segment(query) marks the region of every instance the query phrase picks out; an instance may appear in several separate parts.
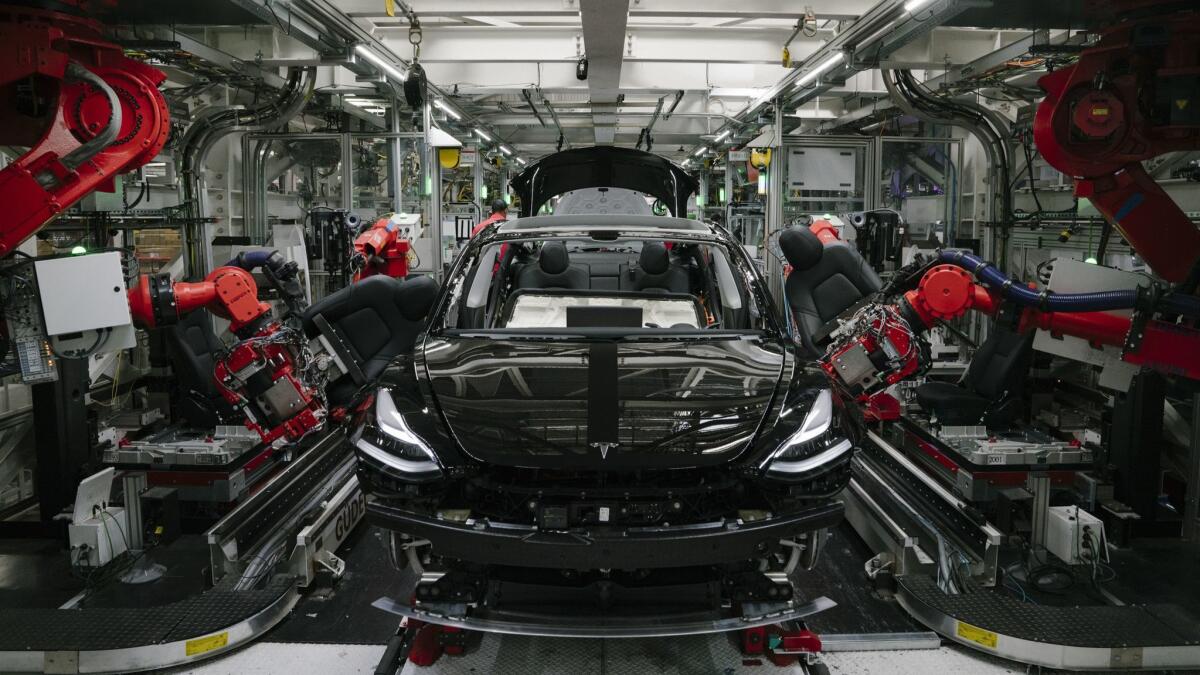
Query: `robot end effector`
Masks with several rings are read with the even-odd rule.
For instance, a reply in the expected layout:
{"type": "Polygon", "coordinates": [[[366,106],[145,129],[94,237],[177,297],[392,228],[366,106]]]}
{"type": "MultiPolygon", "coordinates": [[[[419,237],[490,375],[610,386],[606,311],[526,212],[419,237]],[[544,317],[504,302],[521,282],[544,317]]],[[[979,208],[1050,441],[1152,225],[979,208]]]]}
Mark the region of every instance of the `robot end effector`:
{"type": "Polygon", "coordinates": [[[303,293],[298,282],[298,267],[275,251],[254,251],[243,253],[198,282],[174,282],[167,275],[143,276],[127,294],[134,323],[143,328],[171,326],[183,315],[202,308],[230,321],[230,329],[240,340],[217,357],[213,375],[223,398],[243,412],[247,425],[267,443],[293,442],[322,427],[330,414],[325,399],[324,384],[343,375],[347,369],[325,338],[310,339],[287,318],[299,315],[303,307],[303,293]],[[258,286],[250,270],[260,269],[282,297],[289,310],[286,320],[275,319],[270,304],[258,299],[258,286]]]}

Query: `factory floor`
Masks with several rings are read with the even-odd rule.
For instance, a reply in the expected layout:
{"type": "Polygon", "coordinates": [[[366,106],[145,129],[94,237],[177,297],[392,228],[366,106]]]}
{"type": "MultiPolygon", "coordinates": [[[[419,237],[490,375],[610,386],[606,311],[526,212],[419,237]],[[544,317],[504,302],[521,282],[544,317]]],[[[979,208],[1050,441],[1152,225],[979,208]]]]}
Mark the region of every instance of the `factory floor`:
{"type": "MultiPolygon", "coordinates": [[[[375,599],[397,593],[380,530],[361,527],[339,553],[344,554],[348,571],[334,588],[305,595],[288,619],[255,644],[212,661],[170,671],[174,673],[272,673],[285,672],[372,673],[388,640],[396,628],[399,618],[370,606],[375,599]]],[[[713,635],[644,640],[590,640],[491,635],[485,636],[476,650],[462,657],[444,657],[428,669],[407,664],[404,673],[621,673],[663,672],[672,673],[799,672],[799,668],[777,668],[764,660],[745,661],[727,635],[713,635]]],[[[820,634],[911,632],[922,630],[892,601],[876,596],[863,580],[862,565],[871,553],[846,524],[836,530],[817,569],[803,576],[803,587],[835,599],[839,606],[813,617],[807,624],[820,634]]],[[[824,658],[833,673],[920,673],[947,667],[962,673],[1021,672],[1017,667],[954,646],[933,650],[839,653],[824,658]]]]}
{"type": "MultiPolygon", "coordinates": [[[[408,663],[402,671],[405,675],[434,674],[473,675],[549,675],[568,672],[574,675],[603,675],[653,673],[668,675],[731,675],[735,673],[802,673],[800,666],[778,667],[760,659],[745,661],[728,639],[720,635],[652,640],[588,640],[510,636],[486,636],[477,651],[462,657],[444,657],[432,666],[421,668],[408,663]]],[[[200,675],[262,675],[280,673],[372,673],[384,650],[384,645],[286,643],[264,641],[195,666],[165,671],[173,675],[191,674],[200,675]]],[[[943,674],[980,675],[1026,672],[1025,666],[993,658],[955,645],[930,650],[843,652],[826,654],[822,659],[831,673],[850,675],[943,674]]]]}
{"type": "MultiPolygon", "coordinates": [[[[289,616],[256,642],[221,657],[168,671],[172,673],[263,673],[298,672],[342,673],[373,672],[400,618],[371,606],[378,598],[402,596],[401,579],[389,565],[383,531],[362,524],[337,552],[346,561],[346,574],[331,587],[305,591],[289,616]]],[[[445,657],[429,668],[405,667],[407,673],[630,673],[653,672],[676,673],[801,672],[798,668],[778,668],[763,660],[743,658],[727,634],[656,639],[556,639],[487,634],[476,649],[462,657],[445,657]]],[[[13,608],[96,607],[145,607],[172,602],[203,591],[208,554],[202,535],[185,535],[172,544],[153,551],[149,557],[166,567],[166,575],[154,583],[133,586],[116,582],[90,584],[70,569],[65,552],[57,542],[42,540],[0,540],[0,606],[13,608]]],[[[863,564],[873,554],[846,522],[834,530],[815,570],[796,575],[800,597],[828,596],[837,606],[809,618],[807,625],[821,636],[912,633],[926,632],[894,600],[875,591],[864,577],[863,564]]],[[[1144,544],[1115,554],[1112,566],[1120,574],[1107,588],[1125,603],[1160,602],[1170,597],[1193,610],[1200,601],[1200,580],[1193,574],[1200,554],[1176,541],[1144,544]]],[[[1025,667],[945,642],[939,649],[829,652],[822,658],[832,673],[1025,673],[1025,667]]]]}
{"type": "MultiPolygon", "coordinates": [[[[372,673],[400,619],[370,606],[377,598],[394,595],[399,589],[387,558],[382,531],[362,526],[338,553],[345,556],[347,572],[332,589],[314,592],[302,598],[290,617],[255,644],[211,661],[169,671],[173,674],[277,673],[282,672],[372,673]]],[[[779,668],[762,659],[745,660],[727,635],[611,640],[548,638],[506,635],[486,635],[475,651],[460,657],[444,657],[431,667],[421,668],[408,664],[403,673],[508,673],[532,675],[571,672],[578,675],[652,672],[685,674],[803,672],[797,667],[779,668]]],[[[872,554],[845,522],[834,533],[815,570],[799,575],[801,594],[830,596],[839,605],[812,617],[806,624],[820,635],[924,632],[894,601],[878,596],[865,581],[862,565],[872,554]]],[[[928,673],[938,670],[957,673],[1023,673],[1025,668],[953,645],[927,650],[828,653],[823,659],[833,673],[928,673]]]]}

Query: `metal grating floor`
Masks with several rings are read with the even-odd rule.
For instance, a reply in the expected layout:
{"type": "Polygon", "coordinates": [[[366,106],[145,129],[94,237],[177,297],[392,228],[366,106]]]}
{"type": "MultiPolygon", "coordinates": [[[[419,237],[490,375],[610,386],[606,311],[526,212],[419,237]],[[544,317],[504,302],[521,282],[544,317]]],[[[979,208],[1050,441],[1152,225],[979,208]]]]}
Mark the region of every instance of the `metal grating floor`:
{"type": "Polygon", "coordinates": [[[214,632],[239,622],[265,609],[290,589],[294,582],[291,577],[280,576],[273,579],[261,590],[235,591],[216,588],[182,601],[154,607],[138,608],[34,609],[0,608],[0,651],[85,651],[129,648],[192,638],[214,632]]]}
{"type": "Polygon", "coordinates": [[[1133,647],[1155,647],[1181,645],[1200,645],[1200,620],[1188,615],[1182,608],[1167,604],[1113,606],[1097,605],[1060,607],[1025,603],[1005,594],[985,589],[977,589],[958,595],[947,595],[940,590],[933,579],[922,574],[896,578],[898,582],[913,599],[956,619],[1000,634],[1043,643],[1090,648],[1133,647]]]}

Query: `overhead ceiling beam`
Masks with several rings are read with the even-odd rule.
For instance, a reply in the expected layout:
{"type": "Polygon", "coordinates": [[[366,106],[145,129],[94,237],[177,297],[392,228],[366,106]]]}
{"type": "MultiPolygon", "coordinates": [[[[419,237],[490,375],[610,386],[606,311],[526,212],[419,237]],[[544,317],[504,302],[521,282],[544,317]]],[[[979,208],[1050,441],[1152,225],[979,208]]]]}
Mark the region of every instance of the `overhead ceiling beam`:
{"type": "MultiPolygon", "coordinates": [[[[634,7],[630,12],[635,16],[707,18],[775,18],[794,19],[803,15],[806,6],[811,6],[819,19],[847,19],[859,16],[874,4],[873,0],[809,0],[790,9],[783,9],[779,0],[740,0],[734,4],[727,0],[689,0],[686,9],[662,9],[662,3],[640,3],[645,5],[656,4],[660,7],[634,7]]],[[[495,0],[409,0],[408,4],[424,21],[426,17],[454,17],[477,16],[508,17],[518,16],[535,17],[576,17],[581,0],[506,0],[502,3],[495,0]]],[[[339,5],[351,17],[374,18],[389,18],[377,0],[340,0],[339,5]]]]}
{"type": "Polygon", "coordinates": [[[620,94],[621,69],[625,50],[629,0],[580,0],[580,10],[585,54],[588,65],[587,77],[595,131],[595,141],[597,145],[612,145],[615,131],[617,101],[620,94]]]}

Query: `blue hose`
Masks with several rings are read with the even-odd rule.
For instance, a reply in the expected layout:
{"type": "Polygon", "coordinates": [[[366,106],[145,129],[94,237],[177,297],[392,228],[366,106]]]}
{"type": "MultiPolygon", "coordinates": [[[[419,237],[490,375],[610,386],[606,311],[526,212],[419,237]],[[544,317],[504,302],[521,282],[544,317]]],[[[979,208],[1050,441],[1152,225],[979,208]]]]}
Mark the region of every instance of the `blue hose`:
{"type": "Polygon", "coordinates": [[[225,266],[231,266],[240,267],[249,271],[264,265],[268,260],[277,251],[269,249],[258,249],[260,250],[245,251],[229,261],[225,266]]]}
{"type": "MultiPolygon", "coordinates": [[[[1044,311],[1065,312],[1093,312],[1137,308],[1139,293],[1137,289],[1083,293],[1061,294],[1035,291],[1018,282],[1014,282],[989,263],[974,255],[960,251],[942,251],[938,255],[941,261],[959,266],[971,272],[984,284],[998,290],[1008,299],[1019,305],[1038,308],[1044,311]]],[[[1171,294],[1162,298],[1156,309],[1164,312],[1189,316],[1200,316],[1200,298],[1178,294],[1171,294]]]]}

